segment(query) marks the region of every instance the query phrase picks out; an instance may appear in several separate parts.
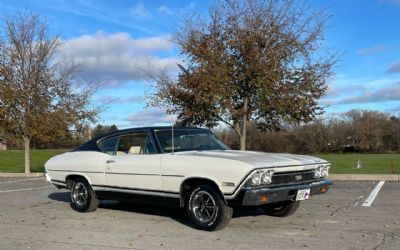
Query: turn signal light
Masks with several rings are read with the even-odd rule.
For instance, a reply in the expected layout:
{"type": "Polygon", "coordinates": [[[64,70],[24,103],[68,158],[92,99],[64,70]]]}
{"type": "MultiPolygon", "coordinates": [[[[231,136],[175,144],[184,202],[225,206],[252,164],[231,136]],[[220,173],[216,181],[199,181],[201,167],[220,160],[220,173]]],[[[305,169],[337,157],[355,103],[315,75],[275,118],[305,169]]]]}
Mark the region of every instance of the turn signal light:
{"type": "Polygon", "coordinates": [[[269,199],[268,195],[260,195],[259,200],[262,202],[267,202],[269,199]]]}
{"type": "Polygon", "coordinates": [[[327,192],[329,190],[329,186],[324,186],[320,188],[320,192],[323,193],[327,192]]]}

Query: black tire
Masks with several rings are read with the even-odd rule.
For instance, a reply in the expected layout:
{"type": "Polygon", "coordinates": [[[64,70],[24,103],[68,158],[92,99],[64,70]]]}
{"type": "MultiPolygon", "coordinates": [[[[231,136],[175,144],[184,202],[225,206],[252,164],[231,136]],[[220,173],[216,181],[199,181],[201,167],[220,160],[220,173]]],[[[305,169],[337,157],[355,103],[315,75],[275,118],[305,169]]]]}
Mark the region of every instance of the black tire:
{"type": "Polygon", "coordinates": [[[265,213],[266,214],[271,216],[280,217],[286,217],[291,215],[294,214],[299,207],[300,203],[300,201],[290,201],[288,202],[276,204],[271,204],[265,205],[262,207],[265,213]]]}
{"type": "Polygon", "coordinates": [[[219,193],[212,187],[208,185],[202,184],[192,189],[186,202],[186,207],[188,215],[195,228],[202,230],[211,231],[216,231],[221,229],[225,227],[229,222],[232,217],[233,212],[232,208],[226,205],[223,199],[219,193]]]}
{"type": "Polygon", "coordinates": [[[71,208],[79,212],[91,212],[96,210],[99,204],[99,201],[96,196],[93,190],[87,180],[83,178],[75,178],[70,190],[71,197],[70,204],[71,208]]]}

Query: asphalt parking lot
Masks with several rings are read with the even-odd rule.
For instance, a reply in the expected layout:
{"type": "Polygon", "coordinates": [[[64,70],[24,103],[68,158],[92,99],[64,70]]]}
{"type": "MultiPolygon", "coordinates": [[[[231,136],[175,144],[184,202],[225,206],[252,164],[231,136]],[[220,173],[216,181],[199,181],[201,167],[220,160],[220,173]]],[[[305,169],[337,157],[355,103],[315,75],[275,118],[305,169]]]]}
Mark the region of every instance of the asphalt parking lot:
{"type": "Polygon", "coordinates": [[[116,202],[103,201],[94,213],[78,213],[69,208],[69,192],[49,186],[42,178],[0,178],[0,249],[108,249],[112,248],[135,249],[294,249],[400,249],[400,182],[385,182],[370,206],[361,206],[379,182],[344,182],[336,181],[331,189],[326,195],[316,196],[302,203],[300,208],[293,216],[285,218],[276,218],[263,215],[261,210],[243,211],[235,211],[233,219],[226,229],[215,232],[203,232],[191,228],[183,211],[173,209],[116,202]]]}

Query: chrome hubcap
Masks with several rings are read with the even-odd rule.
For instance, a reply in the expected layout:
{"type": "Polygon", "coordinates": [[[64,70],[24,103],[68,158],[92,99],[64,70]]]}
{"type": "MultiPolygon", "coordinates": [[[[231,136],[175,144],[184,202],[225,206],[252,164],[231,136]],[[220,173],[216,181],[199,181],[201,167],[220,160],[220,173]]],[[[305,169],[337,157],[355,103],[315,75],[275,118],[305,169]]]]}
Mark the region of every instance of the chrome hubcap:
{"type": "Polygon", "coordinates": [[[71,190],[71,197],[74,203],[81,207],[87,204],[88,193],[86,188],[85,185],[80,182],[76,182],[78,183],[75,183],[71,190]]]}
{"type": "Polygon", "coordinates": [[[208,192],[204,191],[198,191],[194,196],[192,202],[193,211],[196,218],[198,220],[203,223],[207,223],[214,219],[217,213],[218,208],[214,199],[208,192]]]}

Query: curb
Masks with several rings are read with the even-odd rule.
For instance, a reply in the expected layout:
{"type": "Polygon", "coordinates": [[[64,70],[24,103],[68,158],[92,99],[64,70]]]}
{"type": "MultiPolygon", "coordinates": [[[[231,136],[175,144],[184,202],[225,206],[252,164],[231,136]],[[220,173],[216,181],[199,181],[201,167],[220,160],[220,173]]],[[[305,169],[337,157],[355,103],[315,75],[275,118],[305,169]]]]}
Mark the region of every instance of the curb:
{"type": "Polygon", "coordinates": [[[400,181],[400,175],[392,174],[331,174],[327,177],[332,180],[343,181],[400,181]]]}
{"type": "Polygon", "coordinates": [[[27,177],[41,177],[45,175],[42,173],[27,173],[29,174],[25,173],[1,173],[0,171],[0,177],[17,177],[15,178],[20,177],[20,178],[27,177]]]}

